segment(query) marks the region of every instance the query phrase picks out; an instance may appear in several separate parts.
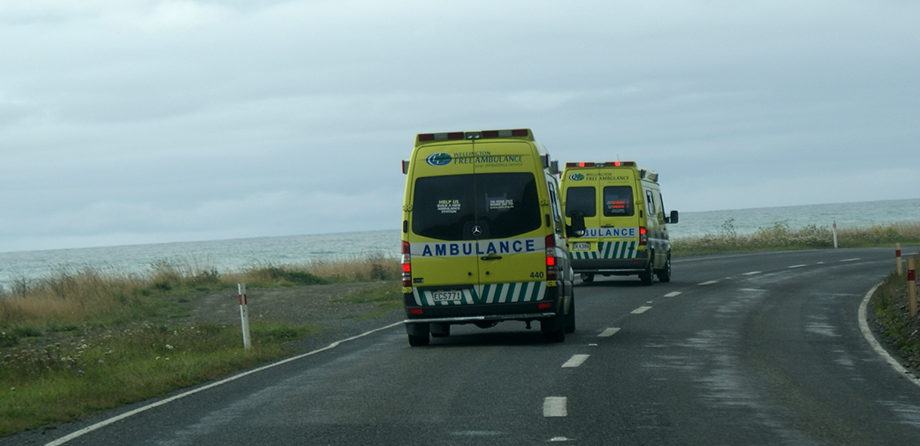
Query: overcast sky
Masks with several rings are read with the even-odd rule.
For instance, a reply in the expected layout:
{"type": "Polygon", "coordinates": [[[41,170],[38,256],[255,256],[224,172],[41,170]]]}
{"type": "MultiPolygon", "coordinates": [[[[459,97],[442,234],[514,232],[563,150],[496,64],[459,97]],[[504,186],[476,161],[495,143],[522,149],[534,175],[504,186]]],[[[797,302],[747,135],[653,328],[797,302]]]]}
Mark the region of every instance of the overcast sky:
{"type": "Polygon", "coordinates": [[[399,161],[410,156],[415,133],[528,127],[559,161],[633,160],[660,173],[667,206],[685,212],[920,197],[920,3],[912,1],[486,1],[309,1],[1,0],[0,13],[0,252],[29,250],[392,229],[399,228],[404,181],[399,161]]]}

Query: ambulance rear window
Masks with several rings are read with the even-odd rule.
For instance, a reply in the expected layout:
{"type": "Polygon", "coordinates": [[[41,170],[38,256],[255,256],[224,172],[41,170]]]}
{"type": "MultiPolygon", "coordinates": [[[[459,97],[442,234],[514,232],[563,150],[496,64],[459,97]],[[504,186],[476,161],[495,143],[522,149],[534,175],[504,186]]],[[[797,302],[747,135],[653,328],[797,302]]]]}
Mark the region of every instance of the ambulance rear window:
{"type": "Polygon", "coordinates": [[[412,232],[422,236],[441,240],[488,239],[507,238],[538,229],[542,224],[535,178],[532,173],[495,173],[438,176],[418,178],[415,183],[412,210],[412,232]],[[477,224],[482,231],[479,237],[474,236],[471,228],[477,224]]]}
{"type": "Polygon", "coordinates": [[[596,191],[594,187],[570,187],[566,189],[566,196],[565,213],[567,217],[571,217],[572,212],[578,211],[583,213],[585,217],[592,217],[596,215],[596,191]]]}
{"type": "Polygon", "coordinates": [[[604,188],[604,215],[613,217],[628,216],[633,216],[634,212],[632,188],[629,186],[608,186],[604,188]]]}

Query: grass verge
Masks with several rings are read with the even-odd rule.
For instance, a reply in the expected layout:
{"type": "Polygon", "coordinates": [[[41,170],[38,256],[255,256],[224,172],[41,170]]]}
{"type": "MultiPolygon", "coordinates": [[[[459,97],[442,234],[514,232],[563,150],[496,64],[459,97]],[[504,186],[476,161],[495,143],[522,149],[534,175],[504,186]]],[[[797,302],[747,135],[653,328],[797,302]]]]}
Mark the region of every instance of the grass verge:
{"type": "Polygon", "coordinates": [[[870,303],[873,310],[878,331],[888,343],[902,357],[903,362],[915,371],[920,371],[920,316],[911,318],[909,314],[907,283],[906,276],[892,273],[881,284],[871,299],[870,303]]]}
{"type": "MultiPolygon", "coordinates": [[[[787,222],[775,222],[773,226],[759,228],[754,234],[738,234],[731,219],[723,223],[719,233],[695,237],[673,238],[672,243],[672,251],[673,255],[765,250],[821,249],[834,247],[833,230],[826,226],[809,225],[802,228],[792,229],[787,222]]],[[[837,230],[837,240],[839,248],[868,247],[892,245],[899,243],[906,245],[911,244],[920,244],[920,223],[841,229],[837,230]]]]}
{"type": "Polygon", "coordinates": [[[343,303],[377,302],[367,315],[358,316],[365,319],[378,317],[401,302],[393,282],[398,278],[399,266],[393,259],[368,258],[283,266],[257,265],[243,271],[221,274],[215,269],[163,261],[154,262],[147,275],[128,275],[86,268],[79,270],[62,270],[37,281],[18,280],[13,290],[0,291],[0,437],[35,428],[50,429],[59,423],[68,422],[210,380],[291,354],[285,343],[318,334],[318,327],[253,321],[251,325],[253,349],[242,350],[239,326],[193,323],[188,318],[195,297],[203,293],[233,288],[243,282],[251,289],[384,280],[390,281],[342,299],[343,303]]]}

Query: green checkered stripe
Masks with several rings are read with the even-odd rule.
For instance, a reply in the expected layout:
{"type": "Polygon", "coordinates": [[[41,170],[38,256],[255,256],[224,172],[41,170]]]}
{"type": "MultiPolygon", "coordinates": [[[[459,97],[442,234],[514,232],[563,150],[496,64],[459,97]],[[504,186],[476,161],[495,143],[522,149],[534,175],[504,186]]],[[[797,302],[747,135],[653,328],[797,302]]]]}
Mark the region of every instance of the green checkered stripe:
{"type": "Polygon", "coordinates": [[[421,291],[417,288],[413,288],[413,295],[417,305],[426,306],[435,306],[503,303],[524,302],[533,302],[541,300],[546,296],[547,284],[545,281],[529,282],[476,285],[470,289],[462,289],[462,301],[435,302],[430,290],[421,291]]]}
{"type": "Polygon", "coordinates": [[[598,249],[595,251],[570,251],[570,258],[579,260],[586,259],[631,259],[639,257],[636,248],[638,241],[630,241],[628,242],[598,242],[598,249]]]}

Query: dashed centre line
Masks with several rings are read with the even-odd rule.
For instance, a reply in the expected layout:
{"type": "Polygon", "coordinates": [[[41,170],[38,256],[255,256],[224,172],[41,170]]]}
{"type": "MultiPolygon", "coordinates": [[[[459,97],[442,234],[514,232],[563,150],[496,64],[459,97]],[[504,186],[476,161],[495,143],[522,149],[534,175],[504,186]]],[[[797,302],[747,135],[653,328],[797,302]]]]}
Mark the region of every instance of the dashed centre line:
{"type": "Polygon", "coordinates": [[[651,309],[653,307],[649,306],[640,306],[640,307],[632,311],[631,314],[641,314],[651,309]]]}
{"type": "Polygon", "coordinates": [[[619,327],[611,327],[613,328],[608,328],[598,335],[598,337],[608,337],[612,336],[621,330],[620,329],[619,327]]]}
{"type": "Polygon", "coordinates": [[[741,275],[747,276],[759,274],[762,272],[760,271],[752,271],[750,272],[744,273],[741,275]]]}
{"type": "Polygon", "coordinates": [[[800,268],[808,266],[804,264],[800,264],[798,265],[793,265],[786,268],[791,269],[793,269],[800,268]]]}
{"type": "Polygon", "coordinates": [[[713,281],[702,282],[704,283],[700,283],[697,285],[703,286],[715,284],[719,283],[719,281],[717,280],[711,280],[713,281]]]}
{"type": "Polygon", "coordinates": [[[664,297],[676,297],[683,293],[679,291],[675,291],[664,295],[664,297]]]}
{"type": "Polygon", "coordinates": [[[561,366],[564,368],[571,368],[578,367],[586,361],[590,355],[586,354],[575,354],[567,361],[561,366]]]}
{"type": "Polygon", "coordinates": [[[543,417],[567,417],[567,397],[546,397],[543,406],[543,417]]]}
{"type": "Polygon", "coordinates": [[[852,259],[848,259],[840,260],[840,262],[851,262],[861,260],[861,258],[850,258],[852,259]]]}

